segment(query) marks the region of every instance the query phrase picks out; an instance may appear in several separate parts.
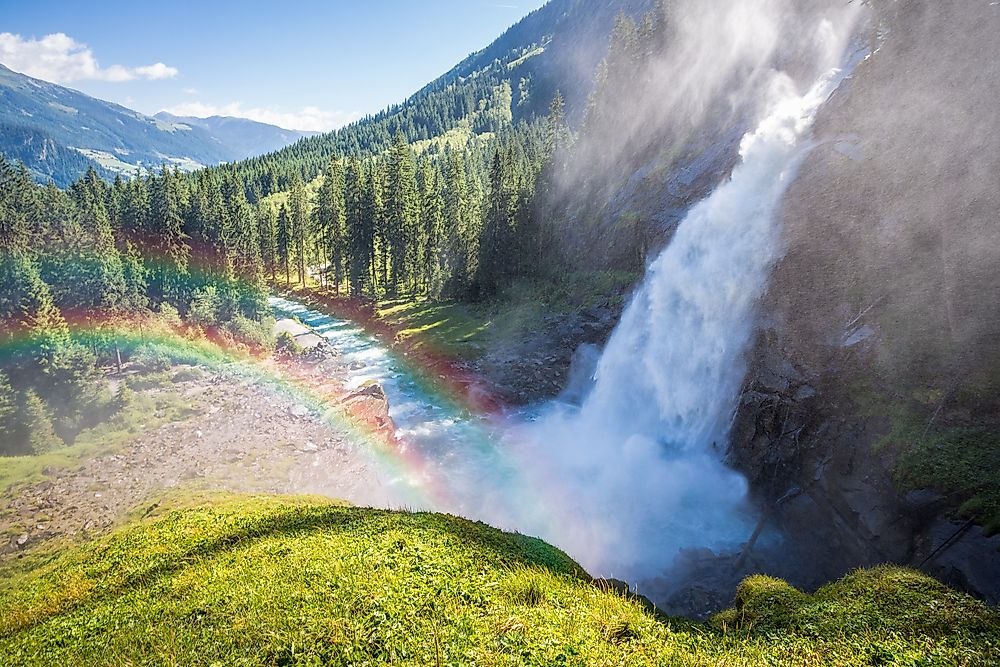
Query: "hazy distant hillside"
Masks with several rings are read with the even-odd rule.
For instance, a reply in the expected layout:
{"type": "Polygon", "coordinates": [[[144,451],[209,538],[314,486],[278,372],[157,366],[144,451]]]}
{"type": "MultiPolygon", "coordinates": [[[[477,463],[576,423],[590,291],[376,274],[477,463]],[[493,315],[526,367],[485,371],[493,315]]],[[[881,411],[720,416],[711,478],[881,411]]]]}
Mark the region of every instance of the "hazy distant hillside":
{"type": "Polygon", "coordinates": [[[0,65],[0,153],[9,159],[23,161],[36,179],[43,181],[51,179],[60,185],[66,185],[84,173],[89,166],[100,166],[102,173],[133,173],[167,164],[186,170],[244,158],[256,153],[263,153],[295,141],[305,134],[238,119],[210,119],[204,123],[176,122],[149,117],[119,105],[93,98],[80,92],[20,74],[0,65]],[[252,147],[258,139],[262,143],[256,150],[252,147]]]}
{"type": "Polygon", "coordinates": [[[320,133],[310,131],[288,130],[277,126],[242,118],[219,116],[204,118],[177,116],[164,111],[155,114],[154,118],[175,125],[184,125],[200,128],[206,131],[235,154],[231,159],[242,159],[281,149],[305,137],[314,136],[320,133]]]}

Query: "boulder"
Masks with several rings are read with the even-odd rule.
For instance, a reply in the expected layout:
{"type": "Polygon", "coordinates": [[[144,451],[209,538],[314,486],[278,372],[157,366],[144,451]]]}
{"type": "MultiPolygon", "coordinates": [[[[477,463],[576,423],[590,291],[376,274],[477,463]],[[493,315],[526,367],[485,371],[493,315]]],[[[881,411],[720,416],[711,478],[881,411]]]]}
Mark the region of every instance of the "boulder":
{"type": "Polygon", "coordinates": [[[359,422],[373,427],[380,432],[392,434],[396,431],[395,426],[389,414],[389,402],[383,388],[376,381],[366,383],[343,399],[342,403],[354,419],[359,422]]]}

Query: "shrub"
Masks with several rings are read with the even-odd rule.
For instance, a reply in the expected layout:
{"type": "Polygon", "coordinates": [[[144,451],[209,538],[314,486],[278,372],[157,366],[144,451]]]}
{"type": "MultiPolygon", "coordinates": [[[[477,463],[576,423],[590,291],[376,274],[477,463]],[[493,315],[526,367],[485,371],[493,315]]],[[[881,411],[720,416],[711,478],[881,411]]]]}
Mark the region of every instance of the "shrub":
{"type": "Polygon", "coordinates": [[[171,328],[178,328],[181,326],[182,322],[179,312],[175,307],[168,303],[164,303],[160,305],[158,317],[161,323],[171,328]]]}
{"type": "Polygon", "coordinates": [[[201,326],[208,327],[216,326],[219,322],[219,314],[221,302],[218,292],[215,286],[207,286],[196,291],[190,305],[188,312],[188,320],[201,326]]]}
{"type": "Polygon", "coordinates": [[[30,390],[25,393],[22,418],[26,430],[31,451],[36,455],[50,452],[62,447],[64,443],[57,434],[54,427],[52,417],[46,405],[36,392],[30,390]]]}
{"type": "Polygon", "coordinates": [[[275,345],[275,349],[278,354],[289,356],[297,356],[303,353],[302,347],[289,332],[282,332],[278,337],[275,345]]]}
{"type": "Polygon", "coordinates": [[[137,349],[133,357],[133,362],[142,370],[146,372],[160,372],[168,370],[172,365],[173,362],[169,354],[163,349],[155,345],[149,344],[144,344],[137,349]]]}
{"type": "Polygon", "coordinates": [[[237,341],[255,349],[270,351],[274,349],[275,341],[273,334],[274,320],[268,316],[260,321],[256,321],[237,314],[232,318],[227,327],[237,341]]]}

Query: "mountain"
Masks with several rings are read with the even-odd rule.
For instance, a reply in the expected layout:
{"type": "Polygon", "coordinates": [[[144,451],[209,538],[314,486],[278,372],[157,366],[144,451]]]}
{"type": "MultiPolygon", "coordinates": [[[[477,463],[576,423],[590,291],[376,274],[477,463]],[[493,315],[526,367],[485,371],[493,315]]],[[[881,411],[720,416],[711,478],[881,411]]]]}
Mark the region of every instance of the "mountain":
{"type": "Polygon", "coordinates": [[[251,190],[266,194],[287,189],[294,175],[310,181],[325,167],[331,154],[366,156],[386,150],[398,131],[411,143],[431,142],[418,148],[442,149],[475,136],[488,136],[521,121],[530,121],[546,114],[557,91],[565,97],[567,118],[578,124],[593,87],[595,70],[607,53],[609,40],[619,14],[638,21],[656,4],[656,0],[552,0],[518,22],[487,47],[476,52],[402,102],[335,131],[306,139],[279,151],[225,167],[243,180],[251,190]]]}
{"type": "Polygon", "coordinates": [[[243,159],[264,153],[276,151],[305,137],[314,136],[321,133],[310,131],[289,130],[273,125],[242,118],[215,116],[204,118],[177,116],[162,110],[152,118],[177,126],[186,126],[200,128],[204,130],[236,154],[233,159],[243,159]]]}
{"type": "Polygon", "coordinates": [[[77,91],[17,73],[0,64],[0,152],[9,159],[23,161],[33,176],[40,181],[50,180],[65,186],[94,165],[104,176],[116,173],[130,174],[156,168],[165,164],[188,170],[244,158],[256,152],[265,152],[294,141],[305,135],[249,121],[219,118],[195,122],[186,119],[182,122],[147,116],[122,106],[94,98],[77,91]],[[256,150],[252,146],[258,140],[263,143],[256,150]]]}

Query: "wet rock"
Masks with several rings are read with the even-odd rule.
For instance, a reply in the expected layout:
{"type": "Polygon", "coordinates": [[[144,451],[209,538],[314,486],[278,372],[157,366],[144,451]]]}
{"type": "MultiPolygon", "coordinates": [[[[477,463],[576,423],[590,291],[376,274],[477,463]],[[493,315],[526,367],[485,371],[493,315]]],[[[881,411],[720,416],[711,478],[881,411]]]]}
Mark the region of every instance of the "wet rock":
{"type": "Polygon", "coordinates": [[[602,590],[613,592],[622,597],[638,602],[648,611],[652,613],[657,613],[657,607],[651,600],[635,591],[633,591],[630,585],[625,581],[613,578],[598,578],[593,580],[593,584],[602,590]]]}
{"type": "Polygon", "coordinates": [[[355,419],[363,423],[367,423],[382,432],[390,434],[395,432],[395,425],[389,415],[389,402],[383,388],[377,382],[369,382],[342,400],[344,404],[355,419]]]}

